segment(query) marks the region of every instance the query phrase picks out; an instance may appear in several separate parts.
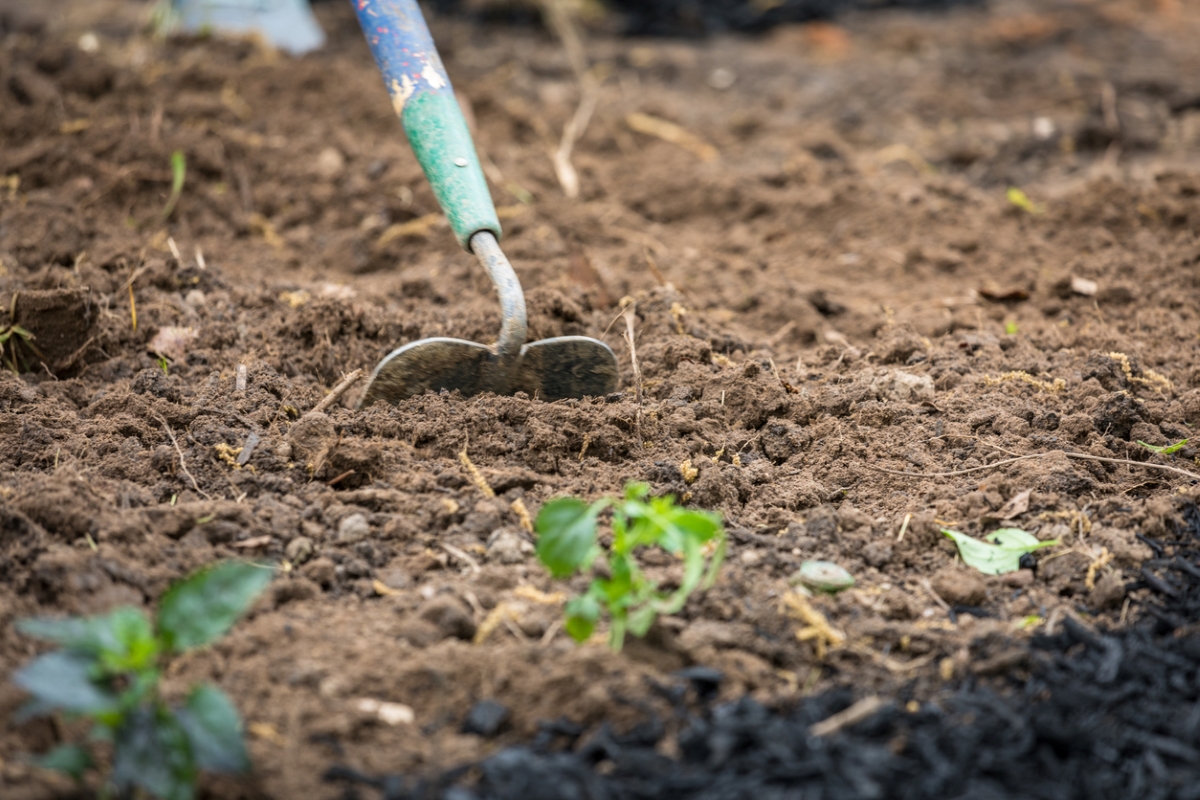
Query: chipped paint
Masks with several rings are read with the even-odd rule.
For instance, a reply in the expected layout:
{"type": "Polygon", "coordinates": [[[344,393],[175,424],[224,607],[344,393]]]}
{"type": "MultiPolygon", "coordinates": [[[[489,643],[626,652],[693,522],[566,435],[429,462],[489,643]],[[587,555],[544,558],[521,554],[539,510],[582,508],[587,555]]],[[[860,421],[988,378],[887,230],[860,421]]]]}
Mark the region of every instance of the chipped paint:
{"type": "Polygon", "coordinates": [[[393,108],[398,115],[402,114],[406,103],[413,95],[417,86],[408,75],[401,75],[399,80],[392,78],[391,83],[390,92],[392,99],[393,108]]]}
{"type": "Polygon", "coordinates": [[[448,86],[448,82],[442,74],[432,63],[426,62],[425,66],[421,73],[421,77],[435,90],[448,86]]]}

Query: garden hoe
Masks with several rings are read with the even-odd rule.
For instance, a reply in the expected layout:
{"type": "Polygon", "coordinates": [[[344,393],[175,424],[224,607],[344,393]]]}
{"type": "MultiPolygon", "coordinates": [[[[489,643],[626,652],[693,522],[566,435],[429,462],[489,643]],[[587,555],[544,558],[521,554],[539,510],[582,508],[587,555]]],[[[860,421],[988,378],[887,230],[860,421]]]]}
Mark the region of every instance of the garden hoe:
{"type": "Polygon", "coordinates": [[[486,391],[502,394],[521,392],[546,401],[604,395],[616,390],[618,372],[614,352],[600,340],[578,336],[557,337],[525,344],[527,325],[524,297],[516,274],[498,245],[501,230],[467,126],[416,0],[351,0],[412,148],[427,177],[459,243],[478,258],[498,291],[502,312],[501,334],[494,347],[452,338],[426,338],[393,350],[375,369],[358,404],[359,409],[383,400],[394,404],[425,391],[456,390],[467,396],[486,391]]]}

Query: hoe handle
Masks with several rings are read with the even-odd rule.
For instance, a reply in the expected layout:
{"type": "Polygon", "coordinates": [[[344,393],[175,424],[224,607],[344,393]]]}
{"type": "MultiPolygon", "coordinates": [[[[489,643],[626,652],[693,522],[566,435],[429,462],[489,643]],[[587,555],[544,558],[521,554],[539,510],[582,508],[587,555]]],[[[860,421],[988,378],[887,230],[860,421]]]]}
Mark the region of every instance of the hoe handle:
{"type": "Polygon", "coordinates": [[[467,251],[472,251],[471,236],[487,230],[499,241],[501,229],[466,123],[425,21],[415,0],[351,0],[410,144],[428,179],[458,241],[467,251]]]}

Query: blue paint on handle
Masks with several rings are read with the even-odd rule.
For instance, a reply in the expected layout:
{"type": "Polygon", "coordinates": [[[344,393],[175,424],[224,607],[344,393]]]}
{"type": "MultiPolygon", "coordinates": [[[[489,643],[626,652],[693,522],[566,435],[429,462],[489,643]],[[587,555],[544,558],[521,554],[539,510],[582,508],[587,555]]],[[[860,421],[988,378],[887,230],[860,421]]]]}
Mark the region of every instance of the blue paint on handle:
{"type": "Polygon", "coordinates": [[[403,110],[413,98],[423,94],[452,94],[452,88],[425,21],[415,0],[352,0],[368,43],[383,76],[397,114],[403,115],[403,110]]]}

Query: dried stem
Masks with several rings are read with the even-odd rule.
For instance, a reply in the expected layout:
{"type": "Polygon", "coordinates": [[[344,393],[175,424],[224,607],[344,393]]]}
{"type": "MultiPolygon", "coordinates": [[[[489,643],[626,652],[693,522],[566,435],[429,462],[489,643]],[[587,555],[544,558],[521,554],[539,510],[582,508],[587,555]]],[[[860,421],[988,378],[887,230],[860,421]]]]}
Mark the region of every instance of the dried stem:
{"type": "Polygon", "coordinates": [[[562,43],[580,85],[581,94],[580,101],[573,116],[564,128],[558,148],[551,156],[556,175],[567,197],[573,199],[579,196],[579,184],[578,175],[570,160],[574,145],[585,131],[599,101],[600,83],[589,70],[587,57],[582,37],[571,8],[567,0],[542,0],[541,4],[547,21],[562,43]]]}
{"type": "Polygon", "coordinates": [[[992,469],[1025,460],[1040,458],[1057,454],[1061,454],[1070,459],[1104,462],[1167,471],[1200,481],[1200,475],[1183,469],[1166,465],[1115,458],[1104,457],[1086,454],[1062,451],[1049,451],[1051,452],[1029,454],[999,461],[991,464],[959,470],[932,473],[891,470],[868,464],[864,465],[869,469],[887,474],[909,477],[917,477],[934,478],[958,476],[992,469]]]}
{"type": "Polygon", "coordinates": [[[357,369],[346,375],[329,393],[329,394],[314,406],[308,413],[311,414],[324,412],[340,399],[343,394],[356,382],[364,375],[363,369],[357,369]]]}
{"type": "Polygon", "coordinates": [[[635,386],[635,396],[637,404],[636,423],[639,438],[642,415],[643,397],[643,385],[642,376],[636,353],[634,326],[634,305],[630,304],[624,311],[623,315],[626,326],[626,331],[623,337],[629,347],[635,386]]]}
{"type": "Polygon", "coordinates": [[[175,435],[166,421],[161,416],[155,415],[170,439],[178,455],[181,470],[189,480],[196,491],[207,499],[211,501],[212,497],[200,488],[196,480],[187,468],[184,455],[175,435]]]}

